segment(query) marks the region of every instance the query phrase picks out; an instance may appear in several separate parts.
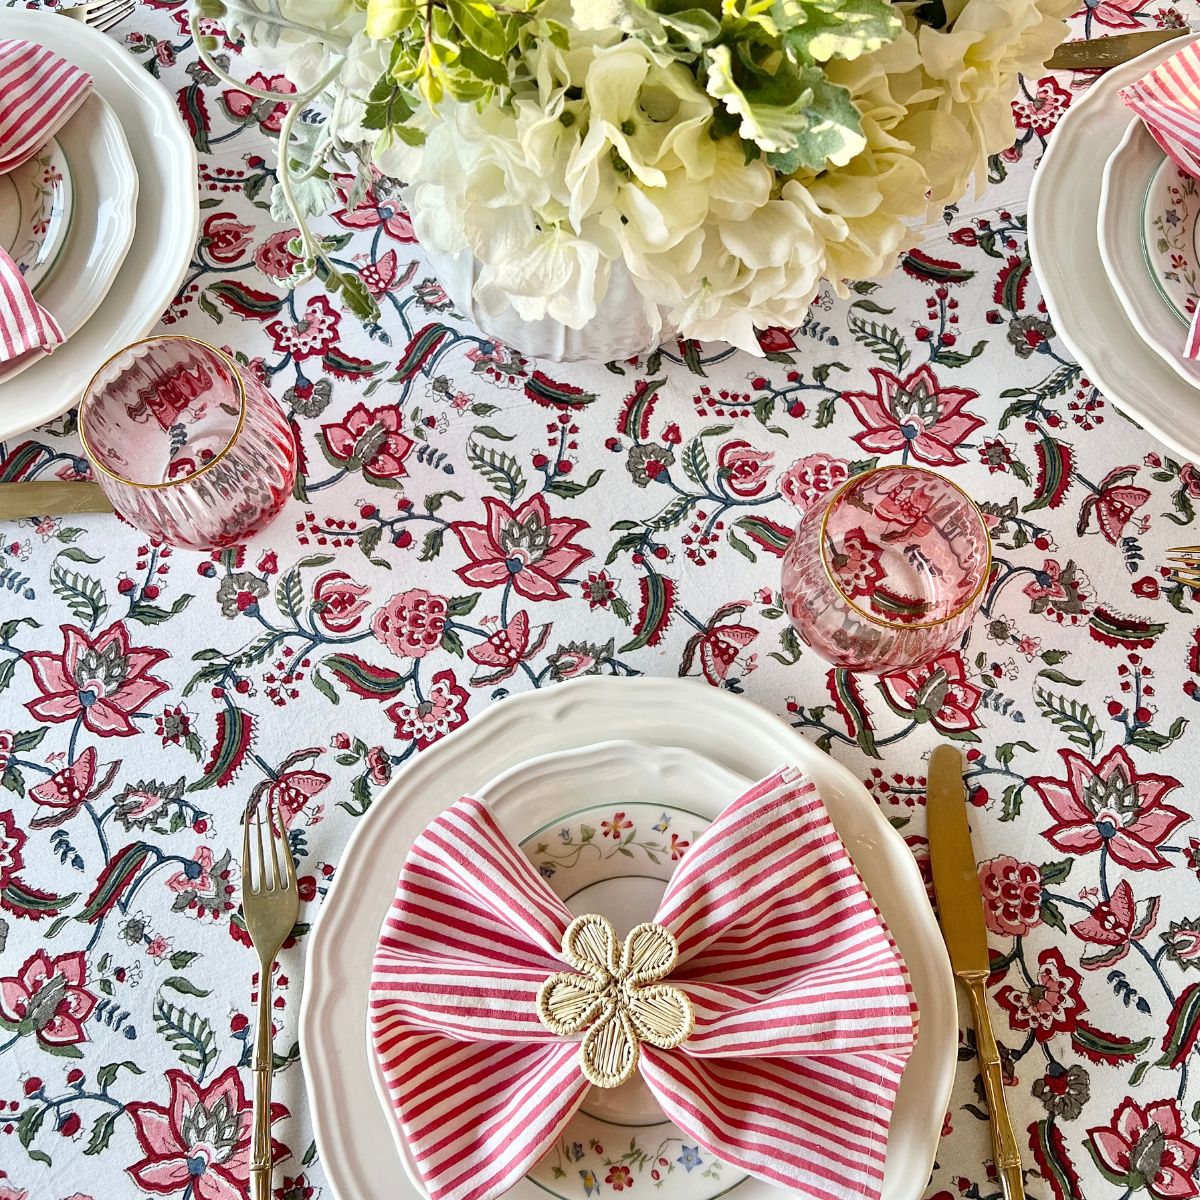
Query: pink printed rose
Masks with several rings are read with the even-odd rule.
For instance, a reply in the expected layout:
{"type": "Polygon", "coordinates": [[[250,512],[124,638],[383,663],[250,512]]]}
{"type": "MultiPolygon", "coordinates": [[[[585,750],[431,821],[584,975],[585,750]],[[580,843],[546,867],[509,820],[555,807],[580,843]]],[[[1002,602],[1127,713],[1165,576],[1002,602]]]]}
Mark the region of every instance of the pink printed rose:
{"type": "Polygon", "coordinates": [[[394,596],[374,615],[372,629],[376,636],[391,652],[400,657],[421,658],[439,645],[444,632],[449,609],[449,600],[419,587],[394,596]]]}

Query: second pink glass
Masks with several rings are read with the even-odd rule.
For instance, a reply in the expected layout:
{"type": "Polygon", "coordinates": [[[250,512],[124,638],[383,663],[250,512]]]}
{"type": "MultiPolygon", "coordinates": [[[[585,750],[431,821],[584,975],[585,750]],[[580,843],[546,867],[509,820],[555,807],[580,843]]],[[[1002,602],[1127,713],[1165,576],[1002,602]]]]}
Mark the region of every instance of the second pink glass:
{"type": "Polygon", "coordinates": [[[918,467],[883,467],[857,475],[815,503],[802,519],[784,559],[782,594],[789,617],[802,639],[826,660],[839,667],[882,674],[926,663],[959,639],[979,608],[991,561],[990,542],[982,514],[966,494],[944,477],[918,467]]]}
{"type": "Polygon", "coordinates": [[[79,427],[84,448],[100,484],[116,509],[136,527],[173,545],[203,550],[237,544],[255,533],[277,515],[291,493],[297,470],[297,450],[287,417],[268,389],[226,354],[201,340],[169,335],[138,342],[115,355],[93,377],[80,404],[79,427]]]}

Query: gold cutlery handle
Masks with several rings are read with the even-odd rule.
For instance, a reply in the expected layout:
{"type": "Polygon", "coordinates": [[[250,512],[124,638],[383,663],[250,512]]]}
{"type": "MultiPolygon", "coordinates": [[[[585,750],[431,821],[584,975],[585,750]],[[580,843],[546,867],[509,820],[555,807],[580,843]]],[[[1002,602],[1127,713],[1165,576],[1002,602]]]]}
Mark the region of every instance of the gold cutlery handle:
{"type": "Polygon", "coordinates": [[[976,1037],[977,1056],[981,1071],[989,1110],[994,1162],[1005,1200],[1025,1200],[1019,1145],[1014,1132],[1005,1101],[1002,1064],[987,1007],[984,974],[962,974],[960,978],[967,990],[971,1006],[976,1037]]]}
{"type": "Polygon", "coordinates": [[[273,1163],[270,1114],[273,1076],[273,1048],[271,972],[273,961],[261,965],[256,1035],[251,1067],[254,1083],[253,1106],[253,1125],[250,1160],[250,1200],[271,1200],[273,1163]]]}

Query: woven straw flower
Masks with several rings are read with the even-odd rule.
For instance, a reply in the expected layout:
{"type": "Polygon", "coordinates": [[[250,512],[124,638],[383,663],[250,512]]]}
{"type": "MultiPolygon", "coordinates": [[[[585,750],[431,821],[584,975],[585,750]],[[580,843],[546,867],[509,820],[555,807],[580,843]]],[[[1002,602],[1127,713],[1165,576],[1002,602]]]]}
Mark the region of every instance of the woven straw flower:
{"type": "Polygon", "coordinates": [[[581,1071],[596,1087],[616,1087],[630,1078],[637,1066],[641,1040],[661,1049],[672,1049],[683,1043],[693,1030],[695,1018],[690,999],[678,988],[652,982],[663,978],[674,968],[679,950],[674,936],[659,924],[645,923],[633,928],[622,947],[610,922],[602,916],[591,914],[574,919],[563,934],[562,956],[583,974],[564,972],[550,976],[539,988],[537,1004],[540,1021],[555,1034],[569,1037],[587,1029],[580,1051],[581,1071]]]}

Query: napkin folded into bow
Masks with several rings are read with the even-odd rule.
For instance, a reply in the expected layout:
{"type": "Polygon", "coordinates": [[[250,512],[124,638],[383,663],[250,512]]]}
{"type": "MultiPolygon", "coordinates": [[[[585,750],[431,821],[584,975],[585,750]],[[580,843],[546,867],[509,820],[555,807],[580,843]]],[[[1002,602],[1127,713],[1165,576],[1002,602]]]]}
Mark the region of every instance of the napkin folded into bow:
{"type": "MultiPolygon", "coordinates": [[[[1171,56],[1140,79],[1122,89],[1119,94],[1124,104],[1141,119],[1148,132],[1179,169],[1189,176],[1200,178],[1200,43],[1192,42],[1171,56]]],[[[1200,308],[1193,314],[1183,355],[1190,360],[1200,357],[1200,308]]]]}
{"type": "MultiPolygon", "coordinates": [[[[0,175],[11,171],[37,152],[78,109],[92,89],[92,77],[49,49],[29,41],[0,38],[0,175]]],[[[7,363],[34,351],[49,350],[63,341],[63,332],[54,318],[37,304],[22,275],[7,253],[0,247],[0,363],[7,363]]]]}
{"type": "Polygon", "coordinates": [[[679,862],[653,921],[632,931],[622,948],[603,918],[571,915],[479,799],[464,797],[425,828],[411,848],[377,946],[370,988],[370,1020],[375,1052],[418,1169],[433,1200],[489,1200],[513,1185],[557,1139],[593,1084],[615,1082],[635,1066],[671,1120],[718,1159],[811,1198],[879,1196],[889,1121],[902,1071],[915,1042],[917,1013],[904,963],[835,831],[814,785],[795,769],[784,769],[758,783],[724,810],[679,862]]]}

